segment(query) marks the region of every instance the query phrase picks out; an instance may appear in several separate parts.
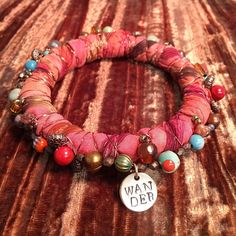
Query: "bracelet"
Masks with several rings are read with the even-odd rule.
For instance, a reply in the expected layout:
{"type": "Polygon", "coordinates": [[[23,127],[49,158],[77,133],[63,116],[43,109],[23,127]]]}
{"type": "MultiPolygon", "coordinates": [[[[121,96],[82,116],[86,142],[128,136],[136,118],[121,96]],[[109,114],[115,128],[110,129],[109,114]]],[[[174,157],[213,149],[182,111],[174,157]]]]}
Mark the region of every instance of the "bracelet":
{"type": "Polygon", "coordinates": [[[143,36],[140,32],[131,33],[123,30],[113,30],[109,25],[102,30],[93,26],[90,34],[82,33],[78,39],[74,39],[62,44],[57,39],[49,43],[45,50],[34,49],[31,54],[32,58],[25,63],[24,69],[18,76],[16,87],[9,92],[10,109],[15,116],[15,121],[17,125],[31,131],[33,140],[33,146],[37,152],[53,152],[54,160],[58,165],[65,166],[70,164],[75,172],[79,172],[83,167],[89,172],[96,172],[103,166],[114,166],[118,171],[126,173],[133,172],[123,180],[120,189],[120,194],[122,201],[131,211],[143,211],[149,209],[155,202],[157,195],[156,185],[152,178],[145,173],[138,172],[148,167],[156,169],[160,168],[166,173],[172,173],[176,171],[181,163],[179,157],[184,156],[191,150],[197,151],[202,149],[204,145],[204,139],[220,124],[218,101],[224,97],[225,93],[224,87],[220,85],[213,85],[215,79],[213,75],[209,74],[205,66],[198,63],[193,65],[185,56],[183,52],[178,50],[170,43],[159,43],[159,39],[154,35],[143,36]],[[172,78],[176,80],[181,90],[183,102],[178,112],[167,121],[150,128],[143,128],[135,133],[110,134],[91,132],[86,131],[70,122],[57,112],[51,101],[51,92],[57,81],[63,79],[64,75],[75,68],[80,68],[85,64],[99,59],[123,57],[158,67],[171,74],[172,78]]]}

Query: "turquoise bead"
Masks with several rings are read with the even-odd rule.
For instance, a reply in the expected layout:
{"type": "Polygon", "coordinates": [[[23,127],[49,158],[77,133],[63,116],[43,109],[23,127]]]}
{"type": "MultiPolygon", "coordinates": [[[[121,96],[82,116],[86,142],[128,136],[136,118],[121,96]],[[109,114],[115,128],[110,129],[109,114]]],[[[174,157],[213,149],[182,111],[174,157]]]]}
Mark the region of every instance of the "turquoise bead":
{"type": "MultiPolygon", "coordinates": [[[[177,154],[173,152],[168,150],[169,151],[165,151],[161,153],[158,159],[159,163],[162,165],[166,160],[170,160],[174,162],[175,166],[175,169],[173,171],[169,172],[166,173],[171,173],[175,172],[178,168],[180,164],[180,160],[177,154]]],[[[166,172],[165,170],[162,171],[166,172]]]]}
{"type": "Polygon", "coordinates": [[[25,65],[25,69],[29,71],[34,71],[37,66],[37,62],[34,60],[28,60],[25,65]]]}
{"type": "Polygon", "coordinates": [[[44,56],[48,55],[50,52],[49,50],[45,50],[43,53],[44,56]]]}
{"type": "Polygon", "coordinates": [[[201,150],[204,146],[204,144],[205,142],[203,137],[197,134],[195,134],[191,136],[189,141],[190,145],[191,143],[192,149],[197,150],[201,150]]]}

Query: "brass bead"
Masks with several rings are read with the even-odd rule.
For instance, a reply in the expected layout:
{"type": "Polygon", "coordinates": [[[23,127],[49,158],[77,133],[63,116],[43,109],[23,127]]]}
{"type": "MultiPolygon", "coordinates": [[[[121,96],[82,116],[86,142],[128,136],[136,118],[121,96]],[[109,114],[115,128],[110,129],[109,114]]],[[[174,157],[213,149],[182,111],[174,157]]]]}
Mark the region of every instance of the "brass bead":
{"type": "Polygon", "coordinates": [[[142,143],[149,143],[151,140],[149,136],[145,134],[141,134],[139,138],[139,141],[142,143]]]}
{"type": "Polygon", "coordinates": [[[201,119],[196,115],[195,114],[192,118],[193,122],[196,124],[201,124],[201,119]]]}
{"type": "Polygon", "coordinates": [[[212,111],[216,113],[219,112],[220,108],[218,107],[217,102],[216,102],[212,100],[211,103],[211,107],[212,111]]]}
{"type": "Polygon", "coordinates": [[[210,128],[209,127],[202,124],[198,124],[195,129],[194,132],[196,134],[198,134],[204,137],[208,136],[210,133],[210,128]]]}
{"type": "Polygon", "coordinates": [[[220,118],[218,114],[211,113],[209,116],[207,123],[209,124],[213,124],[216,128],[220,123],[220,118]]]}
{"type": "Polygon", "coordinates": [[[21,112],[22,110],[23,103],[22,102],[20,99],[17,99],[13,101],[10,106],[10,110],[12,113],[17,114],[21,112]]]}
{"type": "Polygon", "coordinates": [[[123,172],[129,172],[132,167],[133,163],[132,159],[127,155],[125,154],[121,154],[116,158],[115,162],[115,166],[118,171],[123,172]]]}
{"type": "Polygon", "coordinates": [[[204,83],[205,87],[209,89],[211,88],[214,82],[215,78],[214,79],[213,75],[207,75],[205,80],[204,83]]]}
{"type": "Polygon", "coordinates": [[[157,149],[155,144],[151,143],[142,143],[138,148],[138,155],[140,159],[143,162],[141,163],[150,164],[156,160],[157,158],[157,149]]]}
{"type": "Polygon", "coordinates": [[[85,166],[87,169],[87,171],[91,172],[95,172],[99,170],[102,166],[102,156],[98,151],[94,151],[92,152],[91,152],[87,154],[85,154],[84,158],[84,162],[85,166]]]}

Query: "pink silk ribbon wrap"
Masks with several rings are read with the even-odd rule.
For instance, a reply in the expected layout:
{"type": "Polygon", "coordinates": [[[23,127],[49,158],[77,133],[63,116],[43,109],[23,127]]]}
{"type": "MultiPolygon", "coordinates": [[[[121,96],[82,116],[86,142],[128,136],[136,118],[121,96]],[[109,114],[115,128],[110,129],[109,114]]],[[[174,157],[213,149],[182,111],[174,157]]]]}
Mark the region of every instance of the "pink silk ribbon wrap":
{"type": "Polygon", "coordinates": [[[77,39],[72,40],[57,48],[53,48],[50,54],[42,57],[31,77],[26,80],[21,92],[20,97],[26,101],[24,112],[34,115],[37,119],[36,135],[43,135],[46,139],[48,135],[58,133],[66,135],[70,141],[70,145],[76,153],[85,154],[92,151],[98,151],[103,153],[104,158],[111,156],[115,157],[117,153],[124,153],[130,156],[133,160],[137,160],[137,150],[139,143],[139,138],[140,134],[148,134],[153,142],[157,147],[159,154],[166,150],[176,150],[188,141],[193,132],[194,125],[192,121],[192,116],[197,115],[205,125],[210,113],[209,95],[209,91],[202,86],[202,77],[195,69],[188,59],[182,57],[177,49],[170,45],[161,44],[146,40],[145,36],[140,36],[136,37],[128,32],[120,30],[110,33],[103,33],[99,35],[92,34],[87,36],[81,36],[77,39]],[[66,73],[75,68],[81,67],[86,63],[99,59],[105,58],[124,57],[131,57],[136,61],[152,64],[170,73],[180,86],[183,96],[183,102],[179,111],[172,117],[168,120],[154,127],[142,129],[133,134],[120,134],[108,135],[104,133],[93,133],[85,131],[63,118],[51,104],[51,92],[56,82],[63,78],[66,73]],[[43,102],[27,102],[28,99],[35,96],[42,98],[43,102]]]}

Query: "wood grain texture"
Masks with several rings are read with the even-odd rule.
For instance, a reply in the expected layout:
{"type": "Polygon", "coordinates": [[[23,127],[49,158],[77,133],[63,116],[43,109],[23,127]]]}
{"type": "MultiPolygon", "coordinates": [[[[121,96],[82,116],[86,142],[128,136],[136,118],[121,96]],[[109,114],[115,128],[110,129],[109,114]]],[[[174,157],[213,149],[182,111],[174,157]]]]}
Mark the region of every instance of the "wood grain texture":
{"type": "MultiPolygon", "coordinates": [[[[88,0],[63,0],[59,1],[39,0],[0,0],[0,154],[0,235],[149,235],[236,235],[236,161],[236,68],[235,64],[236,58],[236,2],[232,0],[188,0],[184,1],[160,0],[88,0]],[[121,28],[131,31],[142,31],[145,35],[155,34],[163,41],[173,41],[176,47],[185,51],[191,62],[206,62],[210,71],[215,74],[218,82],[226,87],[227,97],[220,103],[222,122],[216,132],[208,139],[205,148],[200,152],[194,153],[182,160],[179,170],[173,176],[148,171],[158,184],[158,199],[154,207],[144,213],[132,213],[124,207],[119,199],[118,190],[123,177],[113,169],[104,169],[96,175],[87,175],[83,173],[79,179],[71,173],[70,168],[61,168],[55,165],[51,157],[37,154],[32,149],[30,136],[20,129],[15,127],[8,109],[7,96],[19,72],[35,47],[42,49],[52,38],[64,41],[77,37],[81,31],[89,31],[92,25],[104,26],[111,25],[116,29],[121,28]]],[[[114,133],[125,131],[131,132],[142,127],[147,127],[167,119],[177,110],[180,103],[178,87],[171,81],[168,75],[154,68],[117,59],[112,61],[94,62],[68,74],[62,82],[57,85],[53,92],[53,102],[58,111],[75,124],[82,126],[87,130],[114,133]]]]}

